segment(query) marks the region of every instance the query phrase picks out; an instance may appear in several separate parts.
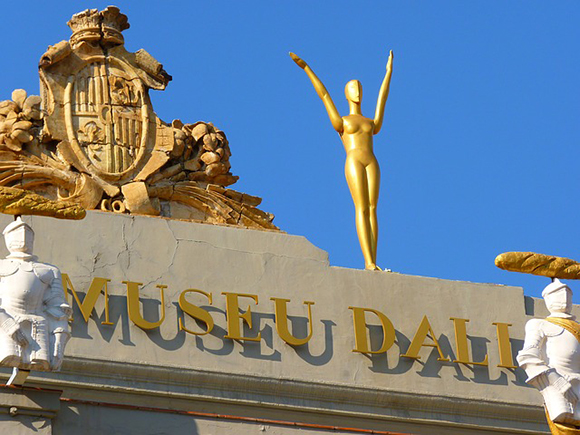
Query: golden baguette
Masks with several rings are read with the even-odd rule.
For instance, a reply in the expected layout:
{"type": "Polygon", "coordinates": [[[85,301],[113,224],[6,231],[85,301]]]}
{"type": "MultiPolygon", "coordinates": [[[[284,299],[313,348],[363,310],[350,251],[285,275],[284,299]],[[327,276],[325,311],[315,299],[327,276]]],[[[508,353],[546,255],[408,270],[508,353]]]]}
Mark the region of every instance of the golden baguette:
{"type": "Polygon", "coordinates": [[[0,212],[13,215],[33,215],[46,216],[64,219],[68,219],[79,220],[84,218],[86,214],[86,210],[79,205],[68,201],[59,201],[51,200],[35,193],[18,188],[4,186],[0,186],[0,212]]]}
{"type": "Polygon", "coordinates": [[[567,258],[553,256],[530,252],[506,252],[497,256],[495,260],[495,265],[499,268],[510,271],[533,274],[552,278],[571,279],[580,279],[580,263],[567,258]]]}

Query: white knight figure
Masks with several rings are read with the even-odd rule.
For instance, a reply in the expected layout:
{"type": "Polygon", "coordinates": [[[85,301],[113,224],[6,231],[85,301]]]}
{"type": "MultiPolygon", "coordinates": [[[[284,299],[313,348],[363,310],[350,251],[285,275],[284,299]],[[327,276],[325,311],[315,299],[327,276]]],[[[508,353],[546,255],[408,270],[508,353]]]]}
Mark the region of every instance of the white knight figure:
{"type": "Polygon", "coordinates": [[[541,294],[551,315],[545,319],[533,319],[528,321],[525,328],[525,340],[523,349],[517,354],[517,360],[528,376],[527,382],[539,390],[543,397],[550,427],[553,434],[564,433],[580,433],[580,408],[578,400],[580,396],[580,325],[575,320],[571,313],[572,305],[572,293],[568,286],[555,279],[544,290],[541,294]]]}
{"type": "Polygon", "coordinates": [[[68,322],[71,310],[65,299],[60,272],[57,267],[44,263],[38,262],[36,256],[32,255],[34,232],[28,224],[18,218],[4,229],[3,233],[9,254],[5,259],[0,260],[0,365],[15,367],[9,385],[21,370],[23,372],[19,378],[22,382],[29,370],[55,371],[60,369],[66,344],[70,337],[70,328],[68,322]]]}

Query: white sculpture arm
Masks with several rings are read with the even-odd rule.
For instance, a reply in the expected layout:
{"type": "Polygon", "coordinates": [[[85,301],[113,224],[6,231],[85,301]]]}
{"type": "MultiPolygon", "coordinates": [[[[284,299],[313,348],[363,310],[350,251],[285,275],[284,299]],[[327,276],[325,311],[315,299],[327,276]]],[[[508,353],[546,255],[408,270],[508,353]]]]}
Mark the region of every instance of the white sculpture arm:
{"type": "Polygon", "coordinates": [[[541,326],[542,321],[537,319],[532,319],[526,323],[525,330],[525,337],[523,349],[518,353],[517,358],[518,363],[525,371],[528,376],[527,383],[536,386],[537,376],[550,370],[545,357],[546,336],[541,326]]]}
{"type": "Polygon", "coordinates": [[[517,356],[517,360],[520,366],[525,370],[528,377],[526,382],[538,389],[542,394],[551,419],[555,421],[559,420],[565,415],[570,413],[573,409],[574,404],[578,401],[578,397],[574,391],[571,384],[567,378],[558,373],[557,369],[549,366],[545,352],[547,337],[543,328],[545,321],[537,319],[533,319],[527,322],[525,329],[525,337],[524,346],[517,356]]]}
{"type": "Polygon", "coordinates": [[[68,320],[72,310],[68,303],[65,300],[60,271],[54,268],[54,277],[47,292],[44,300],[45,310],[51,319],[51,333],[54,337],[51,359],[51,369],[56,371],[60,369],[63,359],[66,345],[70,338],[70,328],[68,324],[68,320]]]}
{"type": "Polygon", "coordinates": [[[70,334],[61,330],[62,331],[55,331],[54,333],[55,337],[53,354],[52,355],[51,368],[56,371],[60,370],[64,356],[64,351],[67,343],[70,337],[70,334]]]}
{"type": "MultiPolygon", "coordinates": [[[[45,309],[49,315],[58,320],[68,319],[72,313],[72,310],[70,306],[66,301],[62,284],[61,272],[55,268],[54,271],[54,278],[52,281],[44,299],[45,309]]],[[[67,333],[69,332],[69,327],[65,328],[67,333]]]]}

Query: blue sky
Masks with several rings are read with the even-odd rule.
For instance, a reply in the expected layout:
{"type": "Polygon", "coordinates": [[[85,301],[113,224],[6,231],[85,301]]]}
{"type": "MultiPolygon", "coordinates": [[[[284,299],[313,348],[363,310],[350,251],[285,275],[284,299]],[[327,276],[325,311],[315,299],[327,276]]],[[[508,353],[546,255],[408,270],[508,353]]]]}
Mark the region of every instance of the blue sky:
{"type": "MultiPolygon", "coordinates": [[[[381,166],[379,265],[401,273],[470,281],[523,286],[527,295],[538,296],[548,279],[501,271],[494,266],[494,257],[503,251],[526,250],[580,259],[578,214],[580,210],[578,164],[580,157],[580,2],[542,2],[533,0],[501,2],[431,1],[396,2],[346,1],[174,1],[117,1],[132,27],[124,32],[128,50],[147,49],[174,78],[165,91],[150,91],[155,111],[164,121],[210,121],[227,133],[232,151],[232,172],[241,178],[233,188],[265,198],[260,208],[276,215],[275,223],[287,233],[302,235],[329,253],[332,265],[361,268],[364,264],[356,236],[353,207],[344,176],[345,153],[307,76],[287,56],[292,50],[306,60],[326,85],[342,115],[348,114],[343,85],[354,77],[363,83],[363,114],[372,118],[389,50],[395,51],[394,71],[383,129],[375,139],[375,153],[381,166]]],[[[109,2],[66,1],[54,2],[4,3],[0,23],[4,37],[0,99],[8,99],[14,87],[38,94],[37,62],[46,47],[70,36],[66,21],[75,13],[90,7],[104,8],[109,2]]],[[[580,303],[580,286],[571,282],[576,301],[580,303]]]]}

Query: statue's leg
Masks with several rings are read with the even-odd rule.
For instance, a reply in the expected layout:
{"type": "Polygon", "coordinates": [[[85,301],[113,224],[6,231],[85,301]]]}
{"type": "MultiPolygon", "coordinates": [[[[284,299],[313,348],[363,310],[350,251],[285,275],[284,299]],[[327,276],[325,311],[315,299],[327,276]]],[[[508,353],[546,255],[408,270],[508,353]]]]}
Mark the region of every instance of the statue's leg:
{"type": "Polygon", "coordinates": [[[369,196],[369,213],[372,238],[372,246],[373,260],[376,264],[377,253],[378,233],[377,207],[378,203],[380,182],[380,171],[378,163],[375,161],[368,165],[367,164],[366,171],[369,196]]]}
{"type": "Polygon", "coordinates": [[[11,376],[6,384],[8,386],[12,385],[17,386],[22,386],[27,378],[30,372],[29,370],[23,370],[16,367],[14,367],[11,376]]]}
{"type": "Polygon", "coordinates": [[[366,171],[364,165],[354,158],[347,156],[345,167],[345,173],[347,181],[355,207],[356,223],[357,232],[361,248],[365,261],[365,268],[375,270],[376,266],[373,254],[372,232],[370,222],[370,209],[367,178],[366,171]]]}

